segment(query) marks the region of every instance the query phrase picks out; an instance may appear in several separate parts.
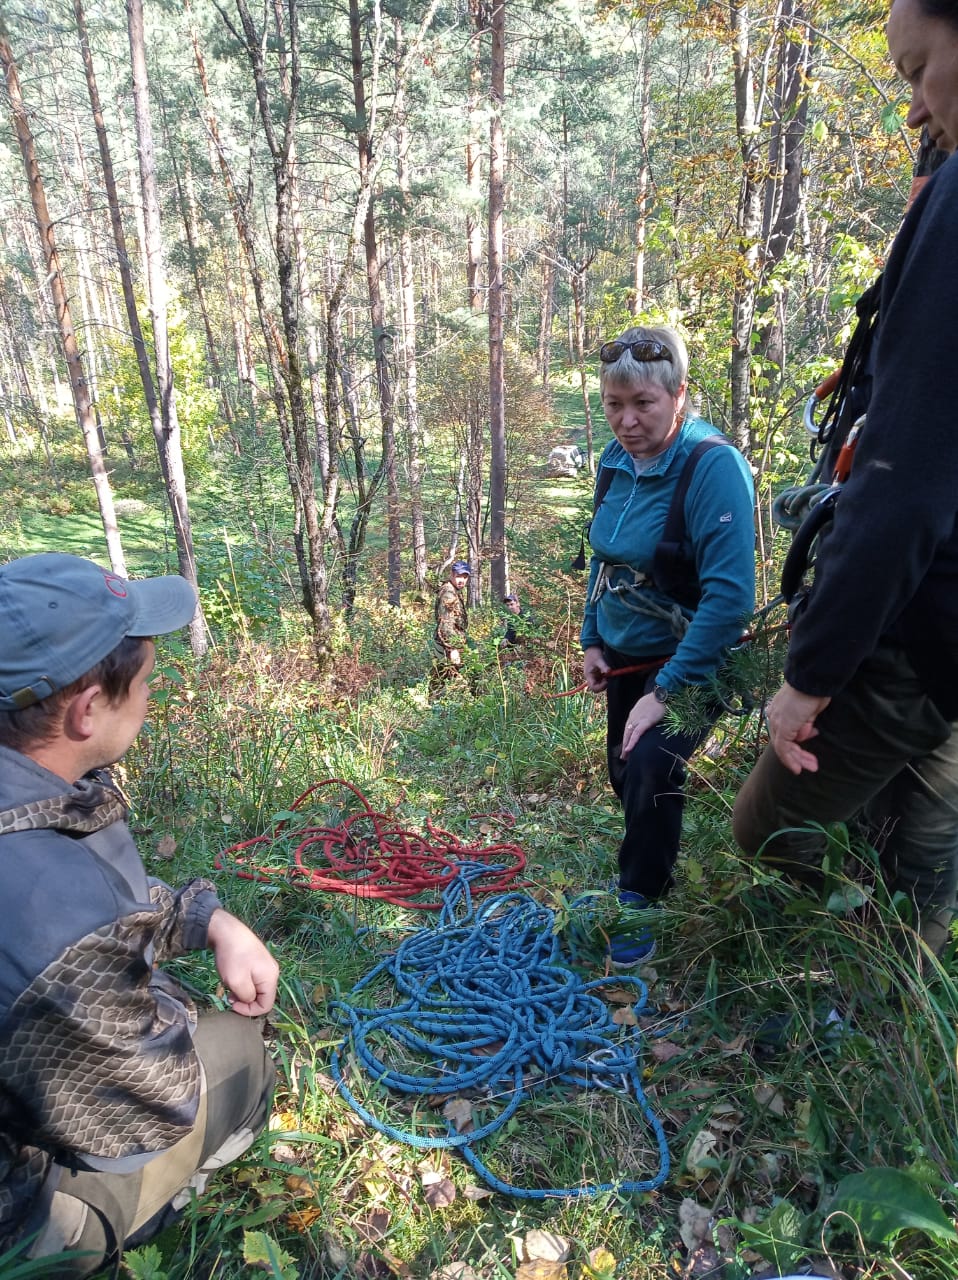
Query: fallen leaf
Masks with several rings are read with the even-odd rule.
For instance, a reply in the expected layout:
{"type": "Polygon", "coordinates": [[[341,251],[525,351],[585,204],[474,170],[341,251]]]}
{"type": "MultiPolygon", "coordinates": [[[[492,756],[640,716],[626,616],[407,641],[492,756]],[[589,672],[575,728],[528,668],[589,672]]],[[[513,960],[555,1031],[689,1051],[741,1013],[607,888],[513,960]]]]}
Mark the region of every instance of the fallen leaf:
{"type": "Polygon", "coordinates": [[[462,1098],[450,1098],[443,1107],[442,1113],[447,1120],[453,1124],[457,1133],[471,1130],[473,1118],[472,1113],[472,1105],[469,1100],[462,1098]]]}
{"type": "Polygon", "coordinates": [[[708,1122],[710,1127],[724,1133],[734,1132],[742,1124],[743,1114],[730,1104],[718,1104],[712,1111],[708,1122]]]}
{"type": "Polygon", "coordinates": [[[342,1242],[332,1234],[326,1233],[323,1241],[326,1258],[334,1271],[345,1272],[350,1262],[350,1256],[342,1242]]]}
{"type": "Polygon", "coordinates": [[[609,1003],[632,1006],[636,1001],[636,991],[615,987],[604,992],[604,996],[609,1003]]]}
{"type": "Polygon", "coordinates": [[[564,1263],[538,1259],[520,1264],[515,1273],[515,1280],[568,1280],[568,1270],[564,1263]]]}
{"type": "Polygon", "coordinates": [[[651,1042],[650,1055],[653,1061],[660,1063],[666,1063],[686,1052],[683,1048],[675,1043],[668,1040],[659,1040],[651,1042]]]}
{"type": "Polygon", "coordinates": [[[291,1131],[299,1128],[299,1120],[297,1114],[291,1111],[281,1111],[272,1115],[269,1124],[270,1131],[291,1131]]]}
{"type": "Polygon", "coordinates": [[[164,859],[170,859],[174,856],[177,846],[176,838],[171,835],[164,835],[157,841],[155,851],[158,857],[164,859]]]}
{"type": "Polygon", "coordinates": [[[711,1242],[712,1237],[711,1228],[712,1215],[710,1210],[688,1198],[684,1198],[678,1209],[679,1233],[683,1243],[690,1253],[704,1242],[711,1242]]]}
{"type": "Polygon", "coordinates": [[[638,1026],[638,1020],[637,1016],[632,1007],[623,1007],[615,1010],[612,1014],[611,1019],[614,1024],[621,1026],[638,1026]]]}
{"type": "Polygon", "coordinates": [[[462,1262],[454,1262],[445,1265],[429,1273],[428,1280],[479,1280],[479,1276],[469,1264],[462,1262]]]}
{"type": "Polygon", "coordinates": [[[495,1194],[490,1188],[473,1185],[468,1185],[463,1190],[463,1195],[466,1200],[472,1202],[477,1202],[491,1197],[495,1194]]]}
{"type": "Polygon", "coordinates": [[[392,1268],[386,1258],[368,1251],[364,1251],[357,1260],[355,1274],[360,1280],[390,1280],[394,1273],[392,1268]]]}
{"type": "Polygon", "coordinates": [[[726,1042],[719,1042],[722,1053],[729,1056],[743,1054],[747,1043],[747,1039],[744,1034],[740,1034],[730,1041],[726,1042]]]}
{"type": "Polygon", "coordinates": [[[552,1232],[538,1229],[531,1229],[524,1237],[522,1243],[524,1257],[526,1261],[534,1261],[539,1260],[551,1262],[565,1262],[569,1257],[571,1250],[569,1242],[560,1236],[552,1232]]]}
{"type": "Polygon", "coordinates": [[[297,1174],[289,1174],[285,1180],[285,1187],[291,1194],[310,1197],[314,1197],[315,1191],[314,1184],[307,1178],[297,1174]]]}
{"type": "Polygon", "coordinates": [[[759,1107],[766,1108],[774,1115],[781,1117],[785,1114],[785,1103],[783,1097],[773,1085],[765,1083],[759,1083],[754,1088],[753,1095],[759,1107]]]}
{"type": "Polygon", "coordinates": [[[617,1264],[617,1259],[609,1250],[603,1247],[593,1248],[589,1253],[587,1266],[583,1268],[583,1274],[590,1280],[612,1280],[617,1264]]]}
{"type": "Polygon", "coordinates": [[[456,1190],[452,1181],[441,1173],[433,1171],[426,1171],[421,1174],[421,1181],[424,1191],[424,1196],[427,1204],[434,1209],[439,1209],[448,1207],[454,1203],[456,1198],[456,1190]]]}
{"type": "Polygon", "coordinates": [[[687,1261],[683,1276],[692,1280],[696,1278],[714,1277],[719,1273],[720,1259],[718,1252],[712,1244],[702,1244],[696,1248],[687,1261]]]}
{"type": "Polygon", "coordinates": [[[390,1214],[385,1209],[374,1210],[355,1221],[355,1229],[359,1238],[368,1243],[373,1243],[381,1239],[387,1234],[390,1224],[390,1214]]]}
{"type": "Polygon", "coordinates": [[[285,1221],[291,1230],[305,1234],[324,1216],[324,1211],[319,1205],[310,1205],[290,1212],[286,1217],[285,1221]]]}
{"type": "Polygon", "coordinates": [[[713,1170],[702,1165],[702,1161],[710,1156],[718,1141],[717,1136],[708,1129],[703,1129],[698,1132],[693,1139],[686,1156],[686,1166],[689,1173],[694,1177],[700,1180],[705,1178],[711,1174],[713,1170]]]}

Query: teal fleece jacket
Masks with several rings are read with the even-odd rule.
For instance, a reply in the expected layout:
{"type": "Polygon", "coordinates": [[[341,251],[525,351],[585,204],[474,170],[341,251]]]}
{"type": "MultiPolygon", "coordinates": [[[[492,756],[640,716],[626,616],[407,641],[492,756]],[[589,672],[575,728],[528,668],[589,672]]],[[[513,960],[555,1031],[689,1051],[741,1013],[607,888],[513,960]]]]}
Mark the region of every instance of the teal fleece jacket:
{"type": "MultiPolygon", "coordinates": [[[[651,574],[655,549],[662,536],[670,502],[687,456],[699,441],[717,432],[708,422],[695,418],[686,420],[674,442],[643,475],[637,476],[630,456],[615,439],[604,450],[598,466],[612,468],[615,474],[591,525],[589,540],[593,551],[581,638],[582,649],[601,644],[635,658],[671,655],[656,681],[671,690],[690,684],[706,684],[720,666],[727,648],[738,639],[754,608],[754,488],[748,464],[735,448],[711,449],[699,458],[685,501],[686,543],[691,549],[703,595],[696,610],[682,610],[691,621],[685,637],[679,642],[667,622],[633,611],[614,593],[605,590],[595,602],[594,590],[602,562],[651,574]]],[[[673,602],[652,586],[644,588],[653,602],[671,609],[673,602]]]]}

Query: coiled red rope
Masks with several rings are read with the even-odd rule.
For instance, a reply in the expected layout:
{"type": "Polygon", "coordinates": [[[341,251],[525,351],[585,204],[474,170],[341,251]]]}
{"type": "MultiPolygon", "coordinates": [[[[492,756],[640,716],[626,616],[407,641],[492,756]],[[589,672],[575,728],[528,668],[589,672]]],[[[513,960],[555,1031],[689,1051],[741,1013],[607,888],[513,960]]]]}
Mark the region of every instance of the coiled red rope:
{"type": "MultiPolygon", "coordinates": [[[[272,832],[230,846],[215,857],[214,866],[241,878],[270,884],[280,880],[302,889],[344,893],[422,910],[440,910],[443,890],[457,876],[461,862],[484,863],[490,868],[469,885],[473,894],[501,892],[513,885],[526,864],[525,854],[516,843],[467,844],[427,820],[427,835],[403,828],[385,814],[374,811],[358,787],[342,779],[328,779],[313,785],[293,802],[289,810],[299,812],[309,799],[326,788],[340,787],[352,792],[362,809],[337,825],[311,825],[290,829],[289,818],[277,823],[272,832]],[[271,865],[261,860],[268,851],[285,852],[285,865],[271,865]]],[[[512,814],[497,814],[497,819],[515,823],[512,814]]]]}

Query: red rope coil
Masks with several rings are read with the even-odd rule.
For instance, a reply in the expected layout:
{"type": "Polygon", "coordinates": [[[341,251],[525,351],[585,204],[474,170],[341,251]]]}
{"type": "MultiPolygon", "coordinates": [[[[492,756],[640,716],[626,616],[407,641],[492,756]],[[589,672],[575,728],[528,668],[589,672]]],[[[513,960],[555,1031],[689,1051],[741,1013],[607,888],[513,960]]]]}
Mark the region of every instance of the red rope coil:
{"type": "MultiPolygon", "coordinates": [[[[460,862],[485,862],[491,869],[469,885],[473,893],[497,893],[513,888],[527,861],[522,850],[516,843],[468,844],[427,820],[427,835],[405,829],[385,814],[374,811],[359,788],[342,779],[328,779],[315,784],[295,800],[289,810],[298,812],[309,798],[326,787],[342,787],[353,793],[363,808],[337,825],[310,825],[288,833],[289,819],[277,823],[272,832],[233,845],[216,855],[214,866],[242,878],[263,883],[286,882],[301,889],[344,893],[422,910],[440,910],[443,890],[457,876],[460,862]],[[288,834],[297,840],[284,866],[267,865],[255,859],[257,849],[274,849],[288,834]],[[362,823],[371,827],[371,834],[360,831],[362,823]]],[[[512,814],[474,815],[474,817],[492,817],[514,823],[512,814]]]]}

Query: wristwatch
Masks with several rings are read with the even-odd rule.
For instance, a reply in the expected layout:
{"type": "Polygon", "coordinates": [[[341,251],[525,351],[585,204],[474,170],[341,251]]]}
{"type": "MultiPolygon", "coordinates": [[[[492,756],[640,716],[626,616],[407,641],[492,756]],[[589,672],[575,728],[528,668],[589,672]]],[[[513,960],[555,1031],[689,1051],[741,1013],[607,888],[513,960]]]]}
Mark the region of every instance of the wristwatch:
{"type": "Polygon", "coordinates": [[[657,683],[653,685],[652,692],[653,696],[659,703],[664,704],[668,702],[670,695],[670,690],[663,685],[657,683]]]}

